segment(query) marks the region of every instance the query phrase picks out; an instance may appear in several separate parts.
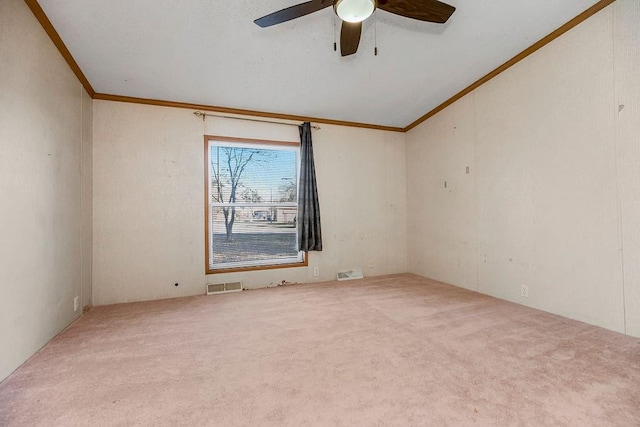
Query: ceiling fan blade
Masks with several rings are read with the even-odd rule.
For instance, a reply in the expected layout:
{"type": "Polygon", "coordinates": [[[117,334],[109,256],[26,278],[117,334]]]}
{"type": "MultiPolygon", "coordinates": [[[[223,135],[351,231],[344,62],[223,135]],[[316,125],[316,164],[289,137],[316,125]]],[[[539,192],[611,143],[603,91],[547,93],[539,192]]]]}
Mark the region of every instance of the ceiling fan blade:
{"type": "Polygon", "coordinates": [[[340,40],[341,56],[347,56],[356,53],[359,43],[361,36],[362,22],[356,23],[351,23],[343,21],[342,23],[340,40]]]}
{"type": "Polygon", "coordinates": [[[254,23],[263,28],[278,24],[304,16],[330,6],[334,3],[330,0],[313,0],[307,2],[292,6],[270,14],[255,20],[254,23]]]}
{"type": "Polygon", "coordinates": [[[445,23],[457,8],[436,0],[378,0],[377,7],[385,11],[398,15],[418,20],[437,23],[445,23]]]}

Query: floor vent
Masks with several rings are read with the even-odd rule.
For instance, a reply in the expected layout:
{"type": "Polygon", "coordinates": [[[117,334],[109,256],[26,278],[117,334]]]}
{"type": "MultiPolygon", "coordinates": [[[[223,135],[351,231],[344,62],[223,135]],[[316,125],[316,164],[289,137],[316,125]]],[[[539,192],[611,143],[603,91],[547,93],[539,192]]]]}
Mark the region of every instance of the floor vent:
{"type": "Polygon", "coordinates": [[[363,278],[363,274],[361,269],[353,269],[355,270],[351,270],[339,271],[337,274],[337,280],[339,281],[350,280],[361,279],[363,278]]]}
{"type": "Polygon", "coordinates": [[[208,283],[206,287],[207,295],[219,294],[224,293],[237,292],[242,291],[242,282],[233,282],[231,283],[209,284],[208,283]]]}

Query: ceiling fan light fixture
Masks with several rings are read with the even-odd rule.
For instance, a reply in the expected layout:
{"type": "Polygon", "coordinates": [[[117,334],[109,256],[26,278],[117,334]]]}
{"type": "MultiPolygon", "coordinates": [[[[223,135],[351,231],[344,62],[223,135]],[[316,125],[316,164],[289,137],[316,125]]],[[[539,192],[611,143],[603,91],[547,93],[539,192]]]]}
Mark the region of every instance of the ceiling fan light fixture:
{"type": "Polygon", "coordinates": [[[376,7],[375,0],[338,0],[335,4],[335,13],[344,21],[352,23],[357,23],[363,21],[372,15],[376,7]]]}

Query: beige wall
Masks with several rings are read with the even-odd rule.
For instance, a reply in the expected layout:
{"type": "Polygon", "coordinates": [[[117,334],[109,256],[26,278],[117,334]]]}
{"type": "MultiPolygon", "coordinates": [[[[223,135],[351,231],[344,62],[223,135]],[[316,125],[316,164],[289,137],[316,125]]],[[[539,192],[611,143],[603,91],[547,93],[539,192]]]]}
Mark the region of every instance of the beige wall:
{"type": "Polygon", "coordinates": [[[409,271],[464,287],[640,337],[640,146],[640,88],[638,74],[640,67],[640,3],[634,0],[620,0],[408,133],[407,138],[408,230],[409,271]],[[521,283],[529,286],[529,298],[520,297],[521,283]]]}
{"type": "Polygon", "coordinates": [[[406,174],[405,143],[403,134],[325,125],[313,135],[323,230],[324,252],[311,252],[309,267],[206,276],[204,272],[204,134],[239,137],[299,141],[298,128],[285,126],[209,117],[205,123],[187,110],[104,101],[94,101],[94,171],[93,298],[96,305],[129,301],[146,300],[204,293],[206,283],[242,280],[247,288],[274,285],[282,281],[301,282],[333,279],[338,269],[361,267],[366,275],[406,272],[406,174]],[[320,277],[312,277],[315,266],[320,268],[320,277]],[[368,259],[374,259],[374,269],[368,268],[368,259]]]}
{"type": "MultiPolygon", "coordinates": [[[[0,379],[4,378],[71,322],[80,315],[82,306],[76,313],[73,309],[73,298],[78,296],[81,304],[84,290],[90,289],[90,275],[82,275],[91,265],[82,249],[88,238],[82,235],[82,206],[88,207],[91,190],[90,185],[81,191],[82,171],[88,167],[88,159],[82,156],[83,150],[90,150],[91,101],[49,38],[22,0],[3,0],[0,4],[0,192],[4,200],[0,212],[0,379]]],[[[90,214],[84,228],[90,228],[90,214]]]]}
{"type": "Polygon", "coordinates": [[[82,239],[81,245],[82,249],[81,254],[82,296],[81,307],[87,307],[92,305],[92,249],[93,209],[93,174],[92,170],[93,156],[93,118],[93,99],[83,90],[82,97],[82,134],[81,157],[81,217],[82,239]]]}

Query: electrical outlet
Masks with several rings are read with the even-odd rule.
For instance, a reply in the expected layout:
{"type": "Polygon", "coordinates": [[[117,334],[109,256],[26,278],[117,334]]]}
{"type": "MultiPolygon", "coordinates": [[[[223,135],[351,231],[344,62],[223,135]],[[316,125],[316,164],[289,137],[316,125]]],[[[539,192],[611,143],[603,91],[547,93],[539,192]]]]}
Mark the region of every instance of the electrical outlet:
{"type": "Polygon", "coordinates": [[[76,296],[73,301],[73,304],[74,312],[77,312],[79,303],[78,297],[76,296]]]}
{"type": "Polygon", "coordinates": [[[529,294],[528,290],[528,286],[523,284],[521,286],[521,296],[527,298],[528,298],[529,294]]]}
{"type": "Polygon", "coordinates": [[[313,275],[314,277],[318,277],[319,275],[319,267],[314,267],[313,270],[313,275]]]}
{"type": "Polygon", "coordinates": [[[370,258],[368,262],[368,265],[370,269],[373,269],[374,267],[374,259],[372,258],[370,258]]]}

